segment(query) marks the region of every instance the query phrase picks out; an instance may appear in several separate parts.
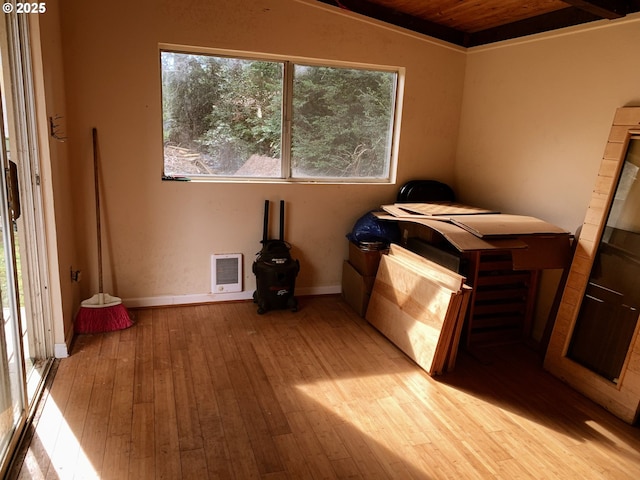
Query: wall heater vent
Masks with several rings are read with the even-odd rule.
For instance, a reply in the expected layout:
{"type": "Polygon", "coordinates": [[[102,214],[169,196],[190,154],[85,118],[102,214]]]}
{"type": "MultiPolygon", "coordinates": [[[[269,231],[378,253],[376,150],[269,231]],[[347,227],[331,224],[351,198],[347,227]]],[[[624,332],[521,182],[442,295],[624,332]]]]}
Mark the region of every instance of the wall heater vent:
{"type": "Polygon", "coordinates": [[[215,254],[211,256],[212,293],[219,293],[238,292],[242,291],[242,254],[215,254]]]}

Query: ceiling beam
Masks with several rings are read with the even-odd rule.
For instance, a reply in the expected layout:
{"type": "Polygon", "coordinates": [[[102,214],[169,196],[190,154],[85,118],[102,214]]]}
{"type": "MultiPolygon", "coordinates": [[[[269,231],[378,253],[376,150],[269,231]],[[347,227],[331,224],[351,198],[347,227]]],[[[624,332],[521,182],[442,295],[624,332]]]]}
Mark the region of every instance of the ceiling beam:
{"type": "Polygon", "coordinates": [[[461,31],[426,20],[422,19],[364,0],[317,0],[323,3],[331,5],[391,24],[419,33],[436,38],[458,45],[463,46],[465,41],[465,34],[461,31]]]}
{"type": "Polygon", "coordinates": [[[624,0],[562,0],[567,4],[605,19],[612,19],[624,17],[630,10],[628,1],[624,0]]]}
{"type": "Polygon", "coordinates": [[[500,26],[468,34],[464,46],[471,47],[521,37],[595,21],[602,18],[589,12],[573,7],[563,9],[500,26]]]}

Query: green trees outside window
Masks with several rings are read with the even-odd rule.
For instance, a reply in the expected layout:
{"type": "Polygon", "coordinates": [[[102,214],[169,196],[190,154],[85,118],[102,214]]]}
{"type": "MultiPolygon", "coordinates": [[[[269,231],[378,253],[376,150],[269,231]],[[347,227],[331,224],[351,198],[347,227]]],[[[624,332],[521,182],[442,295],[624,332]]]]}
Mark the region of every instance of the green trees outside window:
{"type": "Polygon", "coordinates": [[[381,181],[389,179],[395,109],[397,72],[296,64],[290,62],[234,58],[219,56],[163,51],[161,55],[164,152],[164,175],[195,177],[233,177],[330,180],[349,179],[381,181]]]}

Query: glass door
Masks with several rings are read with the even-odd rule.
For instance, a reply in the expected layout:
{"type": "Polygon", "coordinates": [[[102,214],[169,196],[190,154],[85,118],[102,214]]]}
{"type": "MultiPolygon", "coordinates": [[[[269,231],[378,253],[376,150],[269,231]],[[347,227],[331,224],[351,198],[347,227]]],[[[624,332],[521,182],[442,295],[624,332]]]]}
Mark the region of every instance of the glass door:
{"type": "MultiPolygon", "coordinates": [[[[17,189],[17,170],[15,164],[10,163],[7,153],[7,138],[5,134],[4,111],[0,116],[0,137],[2,141],[0,147],[0,171],[7,174],[0,176],[0,292],[2,307],[2,319],[3,327],[0,331],[0,450],[3,454],[9,450],[15,438],[14,433],[20,430],[21,424],[25,421],[26,389],[20,315],[19,301],[20,281],[17,267],[18,263],[15,239],[16,221],[20,211],[17,189]]],[[[0,95],[4,98],[1,90],[0,95]]]]}
{"type": "Polygon", "coordinates": [[[10,458],[42,388],[53,357],[53,351],[47,289],[46,251],[39,168],[38,146],[28,21],[26,15],[7,15],[0,19],[0,293],[2,308],[2,327],[0,331],[0,478],[4,475],[10,458]]]}

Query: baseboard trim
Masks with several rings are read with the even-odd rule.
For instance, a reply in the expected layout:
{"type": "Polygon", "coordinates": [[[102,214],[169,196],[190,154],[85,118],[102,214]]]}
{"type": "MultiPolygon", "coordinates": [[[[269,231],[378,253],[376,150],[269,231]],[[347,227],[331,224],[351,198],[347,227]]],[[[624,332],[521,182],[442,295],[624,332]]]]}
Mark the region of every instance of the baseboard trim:
{"type": "Polygon", "coordinates": [[[65,339],[64,343],[54,343],[54,357],[58,359],[66,358],[70,356],[71,345],[74,337],[74,328],[70,328],[66,333],[65,339]]]}
{"type": "Polygon", "coordinates": [[[69,352],[68,345],[65,343],[56,343],[58,344],[54,344],[54,357],[58,359],[65,358],[69,357],[69,352]]]}
{"type": "MultiPolygon", "coordinates": [[[[164,306],[197,304],[247,300],[253,299],[253,291],[241,291],[243,292],[215,294],[211,293],[205,294],[175,295],[149,297],[123,298],[123,304],[128,308],[140,308],[164,306]]],[[[334,285],[330,286],[299,288],[295,290],[295,296],[321,295],[336,294],[341,293],[341,285],[334,285]]]]}

